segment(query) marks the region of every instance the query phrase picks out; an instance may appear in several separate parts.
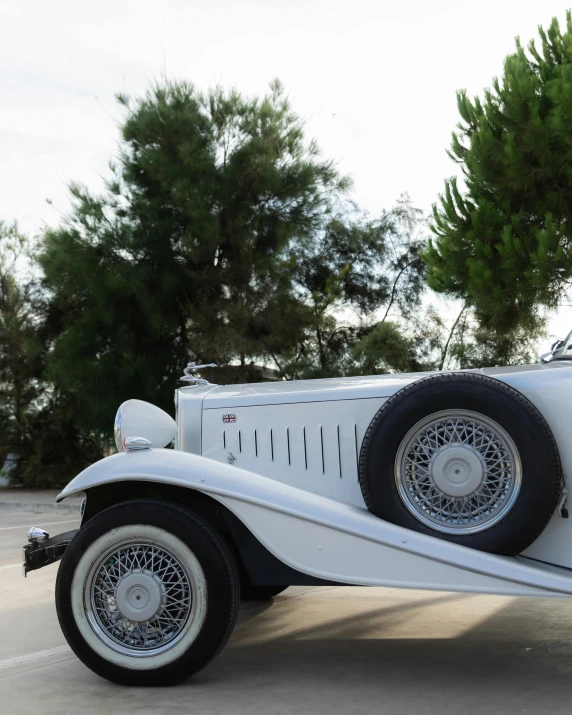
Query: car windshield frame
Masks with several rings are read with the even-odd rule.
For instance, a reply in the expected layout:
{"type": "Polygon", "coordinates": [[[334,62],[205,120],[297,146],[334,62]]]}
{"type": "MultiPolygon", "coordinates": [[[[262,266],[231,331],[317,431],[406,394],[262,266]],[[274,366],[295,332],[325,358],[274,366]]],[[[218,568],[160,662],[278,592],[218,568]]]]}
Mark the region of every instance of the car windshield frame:
{"type": "Polygon", "coordinates": [[[572,331],[570,331],[566,337],[562,342],[561,346],[559,347],[552,353],[551,360],[572,360],[572,331]]]}

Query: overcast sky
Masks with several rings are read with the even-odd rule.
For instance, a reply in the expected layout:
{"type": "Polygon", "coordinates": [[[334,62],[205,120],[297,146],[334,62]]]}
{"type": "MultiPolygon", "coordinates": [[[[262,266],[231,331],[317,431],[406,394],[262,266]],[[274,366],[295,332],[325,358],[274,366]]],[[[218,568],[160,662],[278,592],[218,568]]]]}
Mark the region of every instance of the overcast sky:
{"type": "MultiPolygon", "coordinates": [[[[338,160],[340,169],[354,178],[356,201],[374,216],[406,190],[417,205],[427,212],[443,187],[443,180],[457,169],[444,153],[457,120],[455,89],[464,88],[477,95],[502,71],[503,58],[513,50],[516,34],[526,42],[556,15],[563,25],[569,0],[482,0],[478,3],[461,0],[262,0],[247,2],[228,0],[99,0],[89,3],[67,0],[0,0],[0,153],[0,219],[17,222],[30,234],[47,224],[55,224],[69,207],[66,186],[72,179],[99,189],[117,145],[120,110],[113,96],[119,91],[138,96],[161,77],[190,80],[202,89],[217,84],[260,95],[275,76],[284,82],[295,108],[307,121],[309,135],[317,136],[324,155],[338,160]]],[[[551,325],[552,333],[572,329],[572,313],[569,308],[551,325]]]]}

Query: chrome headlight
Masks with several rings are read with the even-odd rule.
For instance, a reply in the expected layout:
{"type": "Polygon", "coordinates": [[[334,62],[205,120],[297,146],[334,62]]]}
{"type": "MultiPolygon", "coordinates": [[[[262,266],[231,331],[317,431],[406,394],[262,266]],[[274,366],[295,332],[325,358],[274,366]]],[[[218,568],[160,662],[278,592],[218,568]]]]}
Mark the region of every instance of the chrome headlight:
{"type": "Polygon", "coordinates": [[[117,411],[114,424],[114,434],[116,447],[119,452],[126,451],[125,439],[139,437],[150,441],[152,447],[163,448],[170,444],[176,436],[177,430],[177,424],[168,414],[159,408],[145,401],[132,399],[123,403],[117,411]]]}
{"type": "Polygon", "coordinates": [[[123,408],[126,403],[123,403],[118,409],[115,417],[114,426],[114,437],[117,450],[119,452],[123,451],[122,437],[121,432],[122,422],[123,408]]]}

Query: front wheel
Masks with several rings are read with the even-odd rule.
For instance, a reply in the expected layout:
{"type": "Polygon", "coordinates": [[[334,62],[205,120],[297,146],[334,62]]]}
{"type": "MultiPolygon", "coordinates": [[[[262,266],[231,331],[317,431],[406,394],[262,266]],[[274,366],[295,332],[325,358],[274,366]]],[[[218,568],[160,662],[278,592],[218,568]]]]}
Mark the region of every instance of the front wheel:
{"type": "Polygon", "coordinates": [[[239,602],[239,584],[236,566],[224,542],[208,524],[191,512],[157,501],[137,500],[112,507],[94,517],[80,531],[67,549],[59,568],[56,586],[56,604],[59,621],[68,643],[85,665],[104,678],[125,685],[171,685],[195,673],[211,661],[225,645],[235,624],[239,602]]]}

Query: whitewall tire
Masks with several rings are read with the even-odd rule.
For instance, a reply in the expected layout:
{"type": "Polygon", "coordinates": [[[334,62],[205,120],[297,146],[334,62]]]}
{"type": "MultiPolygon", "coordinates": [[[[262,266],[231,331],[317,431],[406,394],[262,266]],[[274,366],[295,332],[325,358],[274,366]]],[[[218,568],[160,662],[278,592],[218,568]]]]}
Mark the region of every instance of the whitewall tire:
{"type": "Polygon", "coordinates": [[[226,643],[236,620],[239,598],[238,576],[233,559],[220,536],[197,515],[166,503],[138,499],[112,507],[93,518],[81,529],[68,548],[60,565],[56,588],[56,605],[62,630],[73,650],[84,663],[101,676],[119,683],[135,685],[166,685],[180,681],[206,665],[226,643]]]}

